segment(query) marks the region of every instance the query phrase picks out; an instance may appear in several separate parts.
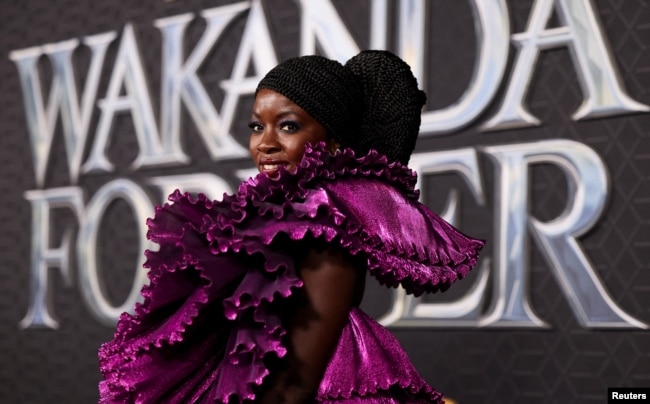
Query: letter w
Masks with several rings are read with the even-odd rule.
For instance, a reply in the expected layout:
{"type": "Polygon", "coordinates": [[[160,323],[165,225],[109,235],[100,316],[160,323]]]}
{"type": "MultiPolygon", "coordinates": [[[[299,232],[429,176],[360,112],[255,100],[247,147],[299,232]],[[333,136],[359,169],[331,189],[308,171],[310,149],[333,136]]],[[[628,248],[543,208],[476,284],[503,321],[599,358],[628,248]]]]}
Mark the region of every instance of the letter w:
{"type": "Polygon", "coordinates": [[[78,176],[93,108],[93,104],[97,91],[102,66],[108,46],[116,36],[115,32],[111,32],[85,37],[83,42],[93,50],[81,101],[79,105],[72,63],[72,53],[79,44],[79,40],[74,39],[52,44],[12,51],[9,56],[18,68],[25,105],[28,129],[30,137],[37,187],[43,186],[58,115],[60,112],[71,182],[76,183],[78,176]],[[46,110],[42,93],[38,65],[39,58],[44,54],[48,56],[52,66],[52,78],[46,110]]]}

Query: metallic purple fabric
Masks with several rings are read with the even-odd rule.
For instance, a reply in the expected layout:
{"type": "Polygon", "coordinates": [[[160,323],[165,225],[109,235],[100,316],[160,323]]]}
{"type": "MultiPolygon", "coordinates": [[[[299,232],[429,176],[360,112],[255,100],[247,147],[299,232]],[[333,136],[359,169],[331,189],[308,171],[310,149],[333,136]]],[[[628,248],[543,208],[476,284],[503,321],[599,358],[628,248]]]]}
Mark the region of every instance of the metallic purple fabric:
{"type": "Polygon", "coordinates": [[[350,313],[348,322],[344,328],[335,351],[329,363],[319,389],[317,401],[325,403],[335,402],[356,403],[428,403],[441,401],[442,395],[427,385],[412,364],[396,338],[387,330],[358,308],[353,308],[350,313]],[[391,391],[392,386],[400,387],[391,391]]]}
{"type": "MultiPolygon", "coordinates": [[[[296,274],[292,253],[271,245],[280,236],[300,242],[308,236],[332,243],[354,255],[364,254],[369,272],[387,286],[403,285],[408,292],[417,294],[441,290],[463,276],[474,266],[483,242],[462,234],[418,202],[414,188],[416,177],[412,171],[373,152],[358,159],[349,149],[331,156],[322,145],[308,147],[296,173],[284,171],[275,179],[262,174],[242,184],[238,192],[217,202],[176,192],[169,197],[172,203],[158,208],[149,223],[148,237],[160,245],[159,251],[146,251],[150,285],[143,288],[144,302],[136,307],[134,315],[122,315],[113,340],[102,345],[99,352],[100,368],[105,378],[100,385],[100,403],[127,402],[226,402],[230,399],[254,400],[254,385],[260,385],[268,372],[262,358],[273,353],[281,358],[287,352],[281,337],[285,334],[275,302],[288,298],[303,283],[296,274]]],[[[419,375],[393,336],[361,311],[353,308],[318,392],[318,401],[355,403],[438,402],[442,399],[419,375]]]]}

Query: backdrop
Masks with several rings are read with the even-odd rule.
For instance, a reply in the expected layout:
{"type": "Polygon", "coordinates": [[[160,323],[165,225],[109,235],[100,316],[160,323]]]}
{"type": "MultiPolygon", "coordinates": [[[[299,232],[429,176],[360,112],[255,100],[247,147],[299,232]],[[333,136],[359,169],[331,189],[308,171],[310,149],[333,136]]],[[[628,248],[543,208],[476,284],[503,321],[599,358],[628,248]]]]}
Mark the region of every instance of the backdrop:
{"type": "Polygon", "coordinates": [[[278,62],[299,54],[317,53],[344,61],[363,48],[385,48],[399,54],[410,63],[428,97],[420,137],[410,165],[419,172],[423,201],[469,234],[489,240],[477,269],[447,292],[415,299],[397,291],[369,285],[363,307],[393,330],[422,374],[435,387],[460,403],[604,402],[607,387],[650,387],[650,221],[647,213],[650,206],[650,2],[643,0],[487,0],[483,1],[403,0],[294,0],[244,1],[157,0],[96,2],[29,0],[3,3],[0,14],[0,162],[0,402],[85,403],[98,401],[97,347],[111,338],[118,314],[132,307],[146,275],[141,268],[146,218],[175,187],[216,197],[234,190],[253,168],[246,155],[251,95],[259,78],[278,62]]]}

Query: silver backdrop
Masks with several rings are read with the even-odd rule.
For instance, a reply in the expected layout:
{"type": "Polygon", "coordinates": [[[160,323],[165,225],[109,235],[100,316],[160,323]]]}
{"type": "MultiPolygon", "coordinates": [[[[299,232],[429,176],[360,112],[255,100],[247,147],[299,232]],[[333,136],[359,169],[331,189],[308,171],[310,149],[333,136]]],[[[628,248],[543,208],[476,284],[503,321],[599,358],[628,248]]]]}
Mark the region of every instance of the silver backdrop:
{"type": "Polygon", "coordinates": [[[408,59],[429,97],[412,166],[419,169],[423,201],[471,234],[487,239],[489,244],[477,269],[447,292],[414,300],[397,292],[370,285],[362,307],[390,326],[430,384],[461,403],[518,402],[603,403],[607,386],[650,387],[650,242],[648,161],[650,154],[650,3],[646,0],[428,1],[424,0],[356,1],[329,0],[88,2],[27,0],[3,5],[0,17],[0,159],[3,163],[0,198],[0,402],[97,402],[97,347],[112,336],[112,324],[123,307],[130,307],[145,275],[141,268],[145,219],[172,188],[207,192],[214,197],[234,189],[252,168],[245,154],[248,116],[255,82],[274,63],[302,53],[317,52],[343,60],[363,48],[384,47],[408,59]]]}

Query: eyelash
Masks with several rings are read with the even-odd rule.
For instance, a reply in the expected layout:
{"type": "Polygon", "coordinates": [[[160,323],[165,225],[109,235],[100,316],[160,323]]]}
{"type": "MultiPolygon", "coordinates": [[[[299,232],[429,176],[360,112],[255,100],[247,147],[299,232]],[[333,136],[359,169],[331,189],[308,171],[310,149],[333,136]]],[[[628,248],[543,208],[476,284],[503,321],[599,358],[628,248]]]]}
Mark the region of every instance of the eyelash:
{"type": "MultiPolygon", "coordinates": [[[[289,121],[284,121],[280,122],[279,127],[283,130],[289,133],[294,133],[300,130],[300,126],[297,122],[288,120],[289,121]]],[[[263,130],[263,125],[259,122],[253,121],[248,124],[249,129],[254,133],[261,133],[263,130]]]]}
{"type": "Polygon", "coordinates": [[[263,129],[263,125],[261,123],[257,122],[250,122],[248,125],[248,126],[252,132],[256,133],[260,133],[263,129]]]}
{"type": "Polygon", "coordinates": [[[286,121],[282,121],[280,124],[280,128],[284,130],[290,133],[293,133],[299,130],[300,126],[297,122],[288,120],[286,121]],[[289,126],[293,127],[290,129],[283,129],[284,128],[288,126],[289,126]]]}

